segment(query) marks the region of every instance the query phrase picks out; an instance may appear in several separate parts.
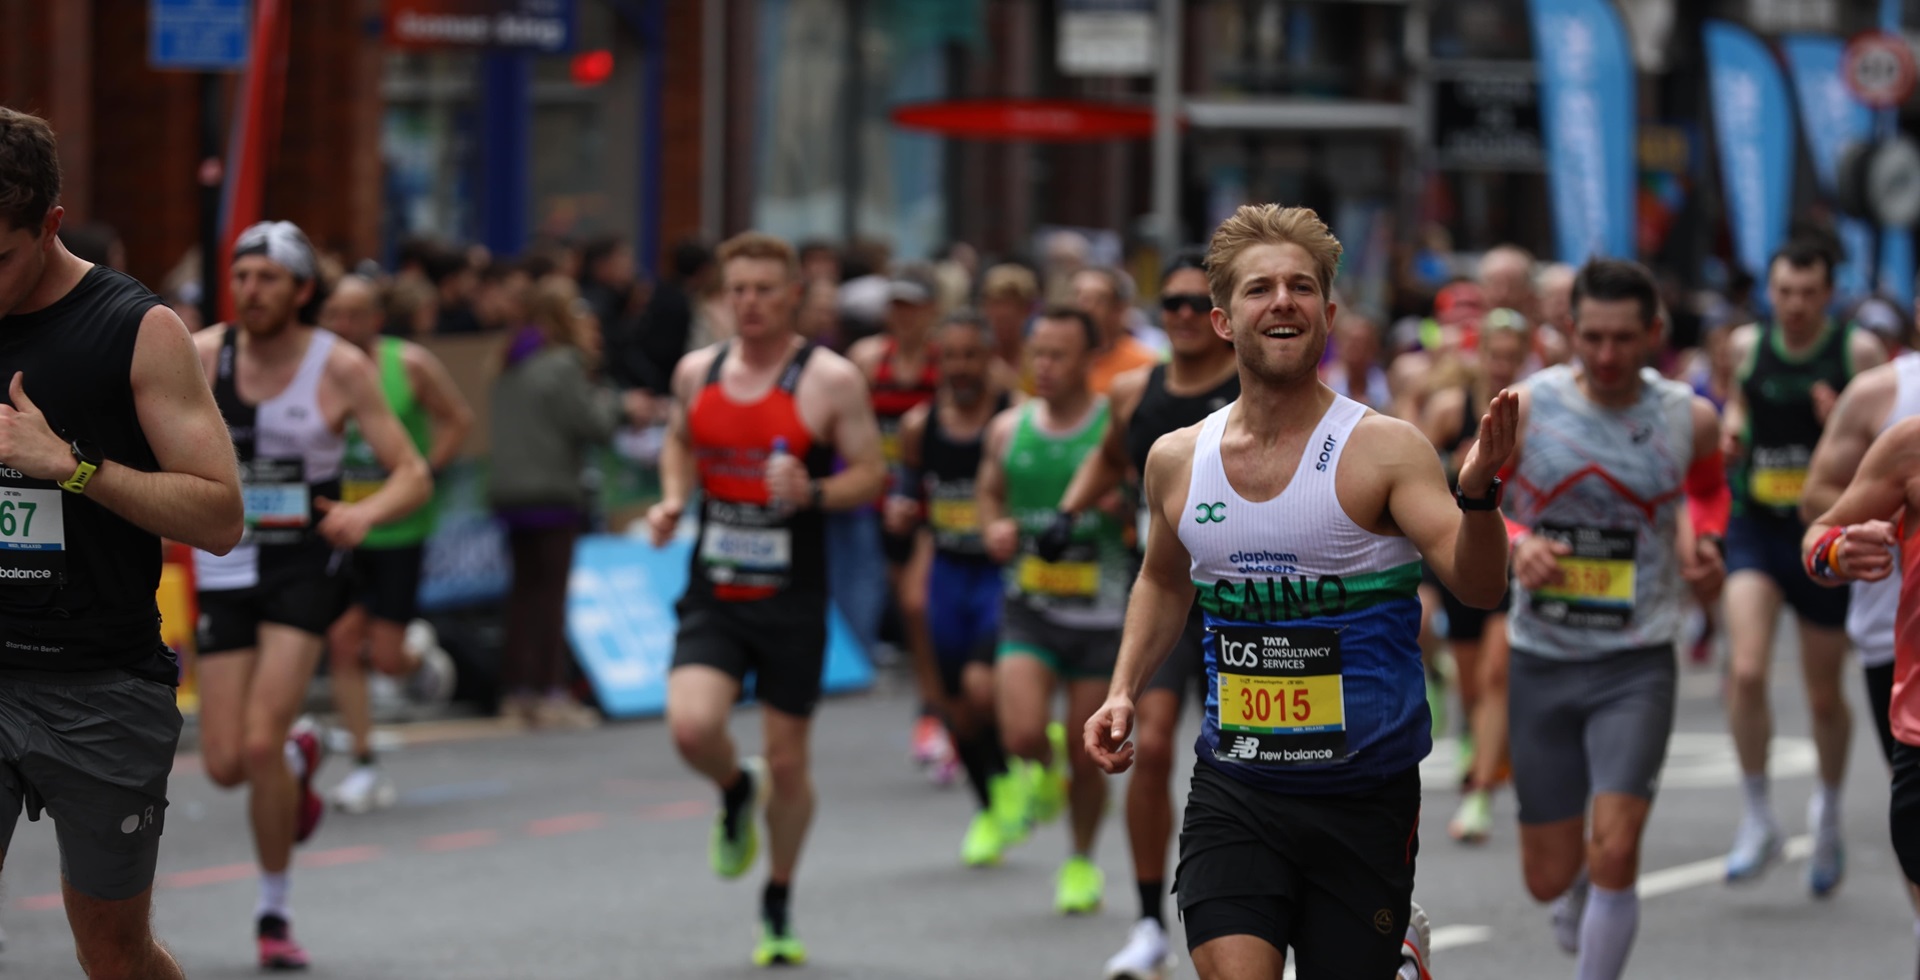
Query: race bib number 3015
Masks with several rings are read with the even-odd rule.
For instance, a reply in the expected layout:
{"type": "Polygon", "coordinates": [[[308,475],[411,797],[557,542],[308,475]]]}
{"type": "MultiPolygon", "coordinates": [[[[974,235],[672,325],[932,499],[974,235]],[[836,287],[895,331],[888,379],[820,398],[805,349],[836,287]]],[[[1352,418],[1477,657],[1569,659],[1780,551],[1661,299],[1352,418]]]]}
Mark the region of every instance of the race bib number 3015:
{"type": "Polygon", "coordinates": [[[1328,628],[1216,627],[1211,630],[1215,641],[1219,743],[1215,756],[1223,761],[1266,766],[1326,765],[1346,757],[1346,733],[1342,661],[1337,631],[1328,628]]]}

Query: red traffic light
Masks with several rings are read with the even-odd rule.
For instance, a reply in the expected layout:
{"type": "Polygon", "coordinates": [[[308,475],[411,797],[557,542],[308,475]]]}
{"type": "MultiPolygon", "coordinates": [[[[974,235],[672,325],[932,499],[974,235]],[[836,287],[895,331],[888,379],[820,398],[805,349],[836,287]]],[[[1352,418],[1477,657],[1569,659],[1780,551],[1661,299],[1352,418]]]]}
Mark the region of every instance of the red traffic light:
{"type": "Polygon", "coordinates": [[[575,84],[584,87],[598,86],[609,79],[614,69],[614,59],[610,50],[581,51],[572,58],[570,69],[571,77],[575,84]]]}

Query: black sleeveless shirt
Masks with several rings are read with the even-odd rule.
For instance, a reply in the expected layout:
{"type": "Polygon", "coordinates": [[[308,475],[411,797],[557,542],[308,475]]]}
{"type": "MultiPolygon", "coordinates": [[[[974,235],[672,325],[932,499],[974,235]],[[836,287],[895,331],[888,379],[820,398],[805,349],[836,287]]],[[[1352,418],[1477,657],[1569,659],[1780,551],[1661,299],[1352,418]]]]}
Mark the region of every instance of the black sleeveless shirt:
{"type": "MultiPolygon", "coordinates": [[[[119,669],[171,684],[177,682],[177,663],[161,639],[156,595],[162,562],[161,541],[87,497],[60,490],[54,481],[30,479],[0,464],[0,668],[67,673],[119,669]]],[[[137,281],[121,273],[95,265],[71,291],[44,309],[0,318],[0,385],[24,371],[23,388],[62,439],[87,441],[105,459],[143,472],[160,468],[137,417],[130,380],[135,346],[144,316],[162,301],[137,281]]]]}
{"type": "MultiPolygon", "coordinates": [[[[953,439],[939,423],[938,403],[930,411],[922,436],[919,472],[936,551],[946,557],[972,561],[987,561],[975,500],[975,482],[982,456],[985,426],[969,440],[953,439]]],[[[1010,405],[1010,395],[1001,393],[989,418],[1010,405]]]]}
{"type": "Polygon", "coordinates": [[[1779,326],[1771,321],[1761,321],[1752,354],[1738,378],[1746,406],[1746,452],[1733,471],[1733,514],[1798,525],[1798,507],[1813,451],[1824,429],[1814,411],[1812,389],[1823,381],[1837,394],[1844,389],[1853,374],[1850,351],[1851,327],[1829,322],[1823,328],[1823,335],[1810,350],[1798,356],[1787,355],[1779,326]]]}
{"type": "Polygon", "coordinates": [[[1137,471],[1143,474],[1148,454],[1154,442],[1169,432],[1195,424],[1236,399],[1240,393],[1240,382],[1237,372],[1212,389],[1195,396],[1176,396],[1169,393],[1166,386],[1167,364],[1157,364],[1152,367],[1144,392],[1129,421],[1126,437],[1128,453],[1137,471]]]}

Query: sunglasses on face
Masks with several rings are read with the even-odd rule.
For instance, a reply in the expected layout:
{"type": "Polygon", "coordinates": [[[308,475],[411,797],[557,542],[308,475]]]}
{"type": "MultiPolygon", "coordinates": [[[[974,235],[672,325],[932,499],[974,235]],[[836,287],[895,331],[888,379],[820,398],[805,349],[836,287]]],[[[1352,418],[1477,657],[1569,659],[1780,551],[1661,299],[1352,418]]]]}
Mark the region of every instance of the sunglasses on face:
{"type": "Polygon", "coordinates": [[[1195,313],[1203,314],[1211,311],[1213,304],[1211,297],[1205,294],[1168,294],[1161,297],[1161,307],[1167,313],[1178,313],[1183,307],[1195,313]]]}

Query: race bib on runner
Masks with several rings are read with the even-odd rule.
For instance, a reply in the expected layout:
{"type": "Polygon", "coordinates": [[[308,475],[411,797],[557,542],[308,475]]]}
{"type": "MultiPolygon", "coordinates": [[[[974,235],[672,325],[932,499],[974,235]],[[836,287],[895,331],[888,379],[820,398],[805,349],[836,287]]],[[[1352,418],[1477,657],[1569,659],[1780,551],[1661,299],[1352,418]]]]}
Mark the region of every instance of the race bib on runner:
{"type": "Polygon", "coordinates": [[[1077,543],[1069,547],[1059,562],[1049,562],[1031,554],[1021,556],[1017,572],[1017,583],[1021,593],[1050,601],[1052,605],[1091,603],[1100,588],[1100,574],[1096,546],[1089,543],[1077,543]]]}
{"type": "Polygon", "coordinates": [[[1533,593],[1532,610],[1544,623],[1581,629],[1620,630],[1632,624],[1635,594],[1637,533],[1633,531],[1546,524],[1537,531],[1549,539],[1572,546],[1572,553],[1559,558],[1560,580],[1533,593]]]}
{"type": "Polygon", "coordinates": [[[1329,764],[1347,757],[1342,661],[1338,631],[1322,627],[1209,627],[1215,643],[1217,688],[1216,721],[1219,733],[1216,759],[1239,764],[1280,767],[1329,764]]]}
{"type": "MultiPolygon", "coordinates": [[[[64,490],[22,486],[0,479],[0,585],[51,585],[64,581],[64,490]]],[[[3,473],[17,475],[17,471],[5,469],[3,473]]]]}
{"type": "Polygon", "coordinates": [[[1810,462],[1810,452],[1806,447],[1793,446],[1789,447],[1761,447],[1755,450],[1752,466],[1748,475],[1749,494],[1756,503],[1769,508],[1792,509],[1797,507],[1803,495],[1810,462]]]}
{"type": "Polygon", "coordinates": [[[342,473],[341,484],[341,499],[343,503],[357,503],[377,493],[384,485],[386,474],[378,469],[363,469],[351,468],[342,473]]]}
{"type": "Polygon", "coordinates": [[[243,540],[266,546],[295,544],[304,539],[312,519],[310,489],[306,481],[304,459],[257,458],[241,463],[241,478],[246,531],[243,540]]]}
{"type": "Polygon", "coordinates": [[[700,544],[700,556],[708,578],[717,585],[736,590],[750,590],[765,595],[781,589],[788,584],[791,566],[791,534],[782,515],[772,509],[752,504],[713,501],[708,504],[700,544]]]}

